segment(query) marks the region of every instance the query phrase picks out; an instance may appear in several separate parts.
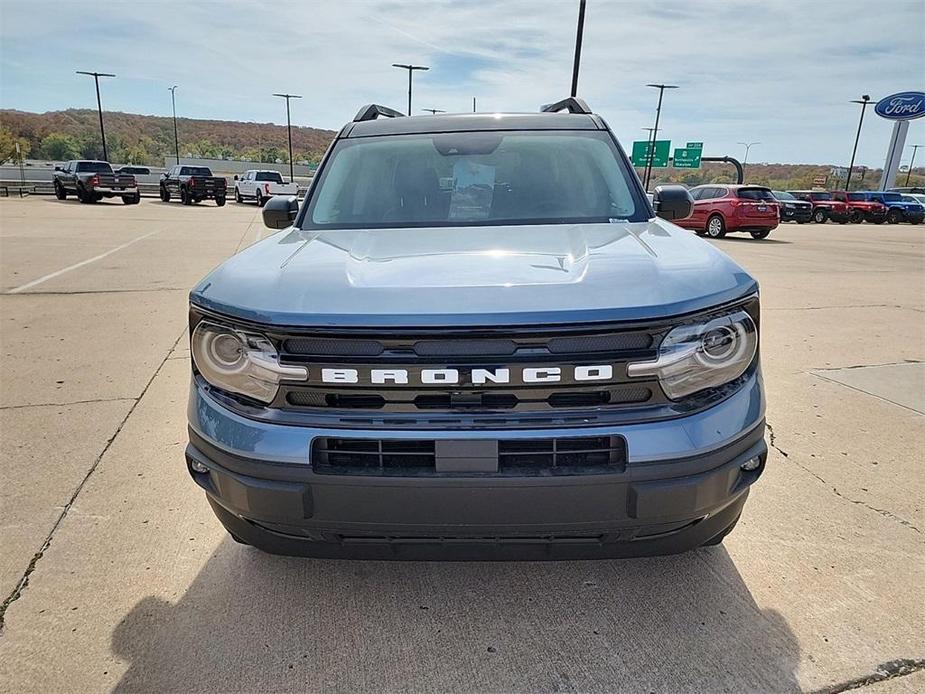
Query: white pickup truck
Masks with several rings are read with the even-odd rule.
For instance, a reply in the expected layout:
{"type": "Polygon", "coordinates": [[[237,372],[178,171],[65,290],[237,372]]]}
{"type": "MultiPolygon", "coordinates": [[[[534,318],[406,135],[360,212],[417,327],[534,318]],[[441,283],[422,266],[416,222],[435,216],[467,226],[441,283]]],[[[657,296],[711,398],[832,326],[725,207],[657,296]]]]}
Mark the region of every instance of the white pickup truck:
{"type": "Polygon", "coordinates": [[[298,186],[297,182],[285,183],[281,174],[274,170],[247,170],[240,177],[235,175],[234,192],[236,202],[240,203],[247,199],[256,200],[257,204],[262,207],[269,198],[278,195],[298,195],[298,186]]]}

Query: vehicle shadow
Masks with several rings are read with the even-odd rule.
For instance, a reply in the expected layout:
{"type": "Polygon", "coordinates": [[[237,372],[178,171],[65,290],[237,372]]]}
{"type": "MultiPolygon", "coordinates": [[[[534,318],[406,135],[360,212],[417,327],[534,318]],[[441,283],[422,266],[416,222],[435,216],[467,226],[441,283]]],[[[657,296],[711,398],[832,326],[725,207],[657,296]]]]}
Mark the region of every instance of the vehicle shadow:
{"type": "Polygon", "coordinates": [[[115,689],[120,692],[305,691],[386,692],[390,691],[491,692],[578,691],[631,692],[797,691],[798,643],[786,622],[777,612],[758,608],[725,548],[706,548],[680,556],[615,561],[527,563],[372,562],[294,559],[270,556],[227,539],[221,543],[185,594],[174,604],[153,596],[141,600],[115,629],[111,642],[115,655],[131,663],[115,689]]]}
{"type": "Polygon", "coordinates": [[[731,235],[727,235],[721,238],[709,239],[706,240],[723,242],[728,241],[739,243],[745,242],[752,243],[756,243],[764,245],[789,245],[794,242],[771,238],[759,239],[754,239],[746,235],[739,236],[731,235]]]}

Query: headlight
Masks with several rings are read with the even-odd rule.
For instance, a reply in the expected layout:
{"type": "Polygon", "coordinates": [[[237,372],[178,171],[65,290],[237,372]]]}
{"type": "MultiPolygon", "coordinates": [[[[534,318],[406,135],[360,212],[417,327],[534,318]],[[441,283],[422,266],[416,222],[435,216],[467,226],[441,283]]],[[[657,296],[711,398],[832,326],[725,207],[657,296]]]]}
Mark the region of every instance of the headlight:
{"type": "Polygon", "coordinates": [[[191,339],[191,352],[194,363],[206,381],[218,388],[247,396],[265,403],[271,402],[276,395],[280,382],[284,379],[303,380],[307,378],[307,368],[299,366],[280,365],[275,347],[267,338],[261,335],[237,330],[202,320],[194,329],[191,339]]]}
{"type": "Polygon", "coordinates": [[[656,376],[667,396],[673,401],[701,390],[722,385],[740,376],[752,362],[757,349],[757,328],[751,316],[744,311],[738,311],[705,322],[680,326],[671,330],[660,345],[658,358],[654,361],[630,363],[626,370],[630,377],[656,376]]]}
{"type": "Polygon", "coordinates": [[[794,205],[791,203],[785,203],[784,206],[784,208],[789,209],[795,209],[795,205],[794,205]]]}

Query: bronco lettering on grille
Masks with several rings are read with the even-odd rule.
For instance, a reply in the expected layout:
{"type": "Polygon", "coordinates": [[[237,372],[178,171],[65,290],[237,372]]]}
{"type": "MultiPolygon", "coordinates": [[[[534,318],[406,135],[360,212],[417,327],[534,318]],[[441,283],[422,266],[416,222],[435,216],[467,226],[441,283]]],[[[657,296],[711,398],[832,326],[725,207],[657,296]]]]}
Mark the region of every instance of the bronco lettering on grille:
{"type": "Polygon", "coordinates": [[[353,368],[321,368],[320,381],[327,384],[391,385],[460,385],[464,384],[477,385],[523,383],[556,383],[565,380],[580,382],[609,381],[613,379],[613,366],[609,364],[593,365],[524,367],[516,370],[509,367],[460,369],[456,368],[424,368],[420,369],[382,368],[359,369],[353,368]],[[512,370],[519,379],[512,380],[512,370]]]}

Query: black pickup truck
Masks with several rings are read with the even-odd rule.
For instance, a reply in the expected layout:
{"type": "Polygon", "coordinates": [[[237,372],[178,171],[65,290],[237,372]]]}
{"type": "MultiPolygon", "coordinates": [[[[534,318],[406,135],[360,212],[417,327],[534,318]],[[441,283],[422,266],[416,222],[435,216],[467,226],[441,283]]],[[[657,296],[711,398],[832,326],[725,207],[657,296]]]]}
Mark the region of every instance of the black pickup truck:
{"type": "Polygon", "coordinates": [[[214,199],[217,206],[223,206],[226,201],[226,193],[227,183],[224,177],[213,176],[212,171],[207,167],[181,165],[172,167],[167,173],[163,174],[160,183],[160,199],[164,202],[169,202],[173,196],[177,195],[182,203],[187,205],[200,202],[204,199],[214,199]]]}
{"type": "Polygon", "coordinates": [[[61,166],[56,166],[54,173],[54,188],[56,196],[59,200],[65,200],[69,194],[74,194],[81,203],[94,203],[104,198],[121,197],[125,204],[136,204],[140,202],[140,195],[134,175],[114,172],[108,162],[91,160],[72,160],[61,166]]]}

